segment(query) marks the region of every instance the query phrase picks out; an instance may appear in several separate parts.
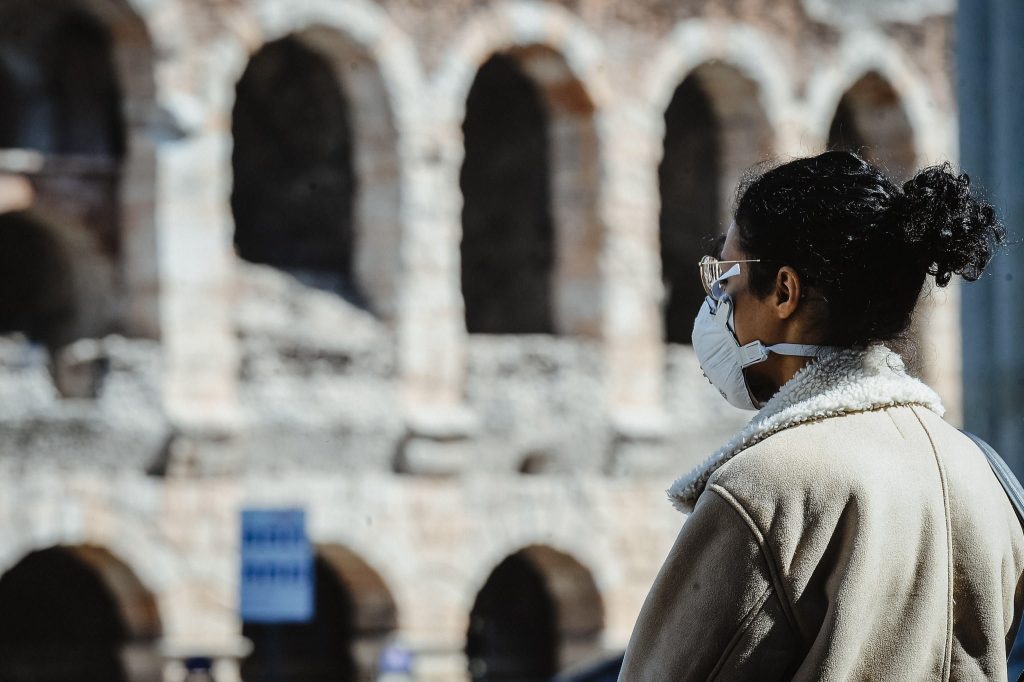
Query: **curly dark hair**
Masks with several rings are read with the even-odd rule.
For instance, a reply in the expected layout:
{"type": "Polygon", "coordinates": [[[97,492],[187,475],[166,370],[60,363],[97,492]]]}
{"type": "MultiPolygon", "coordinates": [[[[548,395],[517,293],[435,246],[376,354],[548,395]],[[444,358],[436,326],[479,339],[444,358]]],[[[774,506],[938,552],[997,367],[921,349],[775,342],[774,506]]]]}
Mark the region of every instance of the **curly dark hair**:
{"type": "Polygon", "coordinates": [[[763,259],[750,268],[750,287],[755,294],[764,297],[772,291],[779,266],[788,265],[795,269],[807,288],[825,301],[817,324],[829,345],[860,346],[899,339],[910,325],[912,314],[928,274],[933,276],[937,286],[946,286],[955,273],[972,282],[980,277],[999,246],[1005,243],[1006,233],[990,204],[972,195],[968,175],[954,172],[948,163],[923,169],[900,188],[881,170],[850,151],[830,151],[811,157],[797,159],[748,177],[739,189],[735,217],[740,246],[752,258],[763,259]]]}

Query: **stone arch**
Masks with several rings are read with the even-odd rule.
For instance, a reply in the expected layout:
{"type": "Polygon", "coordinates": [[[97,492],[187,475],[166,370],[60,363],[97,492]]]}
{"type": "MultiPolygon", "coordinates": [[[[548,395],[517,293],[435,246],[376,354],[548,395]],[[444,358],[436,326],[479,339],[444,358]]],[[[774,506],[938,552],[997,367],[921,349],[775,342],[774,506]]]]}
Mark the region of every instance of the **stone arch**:
{"type": "Polygon", "coordinates": [[[898,99],[910,131],[909,144],[914,151],[914,165],[935,162],[956,155],[956,124],[951,116],[943,117],[944,108],[938,104],[925,79],[911,63],[898,44],[874,32],[858,31],[846,37],[840,45],[834,62],[824,63],[813,72],[806,89],[807,128],[818,149],[826,147],[830,129],[844,96],[867,77],[874,82],[892,90],[885,97],[898,99]]]}
{"type": "Polygon", "coordinates": [[[682,84],[690,77],[695,77],[706,94],[719,121],[724,145],[719,194],[723,198],[720,219],[727,215],[736,184],[748,165],[773,156],[790,147],[795,110],[793,85],[788,79],[786,61],[777,51],[772,40],[756,29],[742,24],[687,20],[678,25],[662,43],[646,72],[644,91],[650,106],[646,114],[648,126],[652,133],[652,148],[662,149],[666,130],[665,115],[682,84]]]}
{"type": "MultiPolygon", "coordinates": [[[[121,162],[118,184],[119,264],[119,277],[123,285],[123,326],[129,334],[157,339],[161,334],[159,295],[161,290],[155,203],[157,170],[156,139],[153,126],[160,116],[156,80],[156,38],[150,29],[156,26],[151,19],[157,5],[140,0],[78,0],[103,22],[113,39],[114,51],[113,56],[119,84],[125,129],[125,155],[121,162]]],[[[165,24],[168,35],[180,35],[181,26],[165,24]]]]}
{"type": "Polygon", "coordinates": [[[115,266],[125,304],[119,325],[132,334],[157,336],[155,225],[153,204],[155,163],[149,132],[156,106],[152,46],[143,16],[124,0],[13,0],[0,9],[0,24],[7,32],[0,36],[0,57],[12,77],[14,98],[5,100],[8,110],[0,136],[0,146],[29,148],[39,155],[26,175],[34,186],[35,205],[43,210],[61,213],[94,234],[115,266]],[[37,50],[33,45],[61,44],[62,50],[37,50]]]}
{"type": "MultiPolygon", "coordinates": [[[[559,56],[571,75],[567,83],[566,72],[559,67],[549,78],[554,82],[572,86],[572,81],[577,81],[600,114],[612,96],[611,87],[604,74],[605,68],[599,42],[575,16],[564,8],[549,2],[528,2],[521,0],[506,0],[477,11],[461,28],[442,59],[433,82],[437,103],[437,121],[456,132],[465,116],[465,104],[473,81],[480,66],[492,55],[503,51],[543,46],[559,56]]],[[[444,147],[445,153],[454,155],[458,163],[463,152],[459,144],[444,147]]]]}
{"type": "Polygon", "coordinates": [[[384,10],[365,0],[341,3],[317,0],[281,12],[279,4],[265,1],[254,3],[249,33],[257,37],[254,45],[233,44],[222,56],[221,63],[214,67],[215,90],[211,98],[228,112],[235,104],[235,87],[253,54],[265,45],[290,37],[327,62],[348,99],[352,138],[352,162],[356,186],[353,198],[353,276],[365,294],[365,305],[383,319],[392,319],[401,303],[404,251],[409,247],[403,238],[404,224],[412,219],[410,205],[417,152],[422,139],[418,132],[422,102],[419,68],[410,40],[391,22],[384,10]]]}
{"type": "MultiPolygon", "coordinates": [[[[664,134],[664,112],[669,107],[679,85],[702,65],[726,67],[748,83],[743,94],[754,94],[757,106],[769,129],[771,140],[766,152],[774,154],[792,147],[796,110],[794,85],[789,79],[788,59],[776,49],[778,42],[757,29],[744,24],[693,19],[682,22],[662,41],[649,65],[644,71],[646,75],[643,85],[645,100],[650,103],[647,119],[655,139],[660,140],[664,134]]],[[[742,101],[723,89],[719,99],[742,101]]]]}
{"type": "MultiPolygon", "coordinates": [[[[468,211],[477,210],[472,199],[455,193],[474,158],[458,140],[473,144],[471,130],[463,137],[463,126],[471,124],[473,92],[485,74],[502,66],[536,91],[545,134],[533,137],[546,138],[547,196],[536,195],[532,202],[549,201],[550,249],[544,246],[549,273],[538,272],[539,289],[548,288],[549,328],[488,328],[484,325],[482,331],[514,332],[546,331],[585,336],[601,335],[602,290],[599,263],[604,238],[603,213],[600,203],[604,151],[601,147],[602,108],[609,97],[596,42],[575,18],[562,8],[546,3],[505,2],[481,10],[468,21],[443,59],[434,83],[440,139],[442,143],[439,185],[442,192],[453,192],[443,201],[445,225],[453,226],[451,248],[459,241],[468,211]]],[[[471,332],[474,302],[465,300],[471,332]]],[[[468,231],[461,238],[473,239],[468,231]]]]}
{"type": "MultiPolygon", "coordinates": [[[[316,596],[316,614],[312,623],[279,626],[282,671],[286,673],[294,666],[302,666],[305,680],[371,682],[377,678],[377,664],[382,650],[398,627],[397,607],[391,591],[378,572],[359,555],[343,544],[317,544],[315,562],[316,596]]],[[[261,626],[246,623],[242,632],[255,643],[256,649],[242,668],[243,675],[260,678],[269,662],[262,657],[270,632],[261,626]]]]}
{"type": "MultiPolygon", "coordinates": [[[[78,523],[69,523],[69,519],[80,519],[83,512],[82,504],[76,497],[76,493],[66,486],[50,487],[42,481],[27,480],[24,484],[39,490],[38,500],[47,504],[36,509],[44,511],[56,509],[56,513],[34,513],[30,510],[11,524],[13,530],[0,545],[0,574],[8,570],[23,556],[33,551],[50,547],[96,547],[102,549],[127,566],[149,594],[160,595],[171,589],[174,581],[185,572],[176,562],[175,557],[166,546],[153,540],[149,535],[151,529],[147,519],[130,515],[117,517],[117,525],[104,534],[90,533],[78,523]]],[[[100,488],[107,491],[110,481],[104,481],[100,488]]]]}
{"type": "Polygon", "coordinates": [[[0,658],[32,670],[35,680],[69,680],[80,674],[83,681],[98,678],[155,681],[161,679],[162,663],[157,646],[163,631],[156,599],[130,567],[106,548],[93,545],[55,545],[26,554],[0,575],[0,597],[10,628],[0,627],[0,648],[10,647],[0,658]]]}
{"type": "Polygon", "coordinates": [[[917,163],[917,153],[914,146],[913,131],[899,96],[888,81],[876,71],[872,70],[860,77],[840,98],[830,126],[827,142],[827,149],[840,149],[858,152],[871,162],[883,167],[896,181],[904,181],[915,170],[917,163]]]}
{"type": "Polygon", "coordinates": [[[661,162],[658,167],[660,204],[659,227],[663,283],[666,290],[664,324],[666,341],[688,344],[694,313],[705,295],[699,281],[694,275],[696,263],[710,248],[716,237],[723,234],[730,220],[736,188],[746,170],[773,155],[776,143],[774,131],[760,101],[757,84],[737,69],[722,61],[704,62],[688,73],[676,89],[664,115],[665,132],[661,162]]]}
{"type": "Polygon", "coordinates": [[[604,626],[604,608],[600,593],[590,571],[572,556],[547,545],[529,545],[502,559],[490,573],[477,594],[470,614],[466,649],[471,676],[476,680],[521,679],[547,679],[558,671],[590,658],[599,651],[599,639],[604,626]]]}
{"type": "MultiPolygon", "coordinates": [[[[123,113],[128,135],[135,131],[142,135],[147,134],[143,127],[151,122],[155,115],[157,90],[154,69],[154,41],[150,31],[153,4],[140,0],[47,0],[47,5],[76,8],[88,13],[101,23],[108,32],[113,42],[113,59],[123,104],[123,113]]],[[[170,33],[182,29],[178,26],[173,26],[170,33]]],[[[129,138],[128,147],[133,143],[129,138]]]]}
{"type": "Polygon", "coordinates": [[[306,283],[336,292],[356,304],[363,304],[363,293],[352,271],[355,182],[349,100],[330,62],[300,37],[291,36],[266,44],[254,55],[239,82],[232,123],[234,141],[232,162],[234,182],[231,197],[235,250],[242,259],[281,268],[306,283]]]}
{"type": "Polygon", "coordinates": [[[645,189],[652,205],[660,207],[658,223],[663,291],[663,328],[666,341],[688,344],[694,314],[704,293],[695,275],[695,263],[728,224],[737,185],[747,169],[792,147],[796,99],[785,60],[769,37],[748,25],[689,19],[679,24],[663,41],[644,74],[645,130],[649,130],[654,167],[645,170],[645,189]]]}
{"type": "MultiPolygon", "coordinates": [[[[689,19],[677,26],[663,42],[649,68],[645,86],[646,101],[651,103],[647,116],[655,140],[653,146],[662,150],[666,131],[666,114],[687,78],[694,78],[707,98],[718,121],[722,149],[718,192],[720,199],[719,220],[726,218],[730,212],[732,195],[743,172],[752,164],[772,157],[789,147],[794,106],[793,86],[786,76],[789,71],[769,38],[757,30],[741,24],[722,24],[689,19]]],[[[657,154],[659,162],[664,154],[657,154]]]]}
{"type": "Polygon", "coordinates": [[[391,635],[399,629],[399,614],[393,594],[378,571],[362,557],[344,545],[336,544],[320,544],[317,552],[330,567],[352,596],[355,602],[353,652],[359,670],[371,680],[381,651],[391,635]]]}
{"type": "Polygon", "coordinates": [[[76,156],[117,161],[125,152],[125,130],[120,88],[114,56],[115,40],[101,20],[82,6],[57,2],[27,4],[15,2],[5,9],[0,30],[1,56],[9,76],[9,97],[4,102],[6,125],[0,131],[0,146],[17,149],[31,149],[49,156],[76,156]]]}
{"type": "MultiPolygon", "coordinates": [[[[932,91],[924,75],[917,70],[899,45],[875,31],[860,30],[846,36],[837,51],[835,62],[822,64],[812,75],[807,88],[808,125],[820,149],[826,147],[837,112],[857,106],[867,108],[868,122],[878,124],[887,134],[875,139],[866,134],[866,150],[898,140],[895,154],[882,154],[870,160],[881,161],[897,181],[905,179],[922,165],[941,161],[956,155],[957,136],[954,116],[936,101],[940,94],[932,91]],[[873,106],[876,110],[873,121],[870,113],[873,106]]],[[[960,355],[958,293],[955,283],[944,296],[923,296],[916,311],[910,331],[911,342],[917,346],[917,361],[910,364],[910,370],[938,388],[955,414],[959,401],[960,387],[944,379],[957,373],[948,369],[960,366],[960,355]]]]}

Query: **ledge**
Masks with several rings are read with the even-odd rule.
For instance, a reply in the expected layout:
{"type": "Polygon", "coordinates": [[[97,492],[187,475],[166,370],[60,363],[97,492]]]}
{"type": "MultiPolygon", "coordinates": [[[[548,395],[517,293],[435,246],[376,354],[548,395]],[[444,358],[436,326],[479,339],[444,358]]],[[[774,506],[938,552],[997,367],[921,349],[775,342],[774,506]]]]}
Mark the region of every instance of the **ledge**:
{"type": "Polygon", "coordinates": [[[417,407],[407,411],[405,420],[407,433],[398,446],[393,467],[396,473],[431,476],[451,476],[462,472],[471,458],[471,438],[480,430],[476,415],[464,405],[450,405],[442,407],[417,407]]]}
{"type": "Polygon", "coordinates": [[[476,434],[479,429],[477,415],[464,405],[449,405],[441,407],[424,406],[407,409],[405,421],[409,436],[443,442],[463,440],[476,434]]]}
{"type": "Polygon", "coordinates": [[[659,408],[643,408],[639,409],[621,409],[612,412],[609,417],[615,440],[642,443],[658,443],[668,438],[670,434],[670,418],[667,412],[659,408]]]}
{"type": "Polygon", "coordinates": [[[657,473],[664,463],[664,446],[670,435],[670,416],[658,407],[634,410],[620,410],[610,415],[612,436],[607,458],[604,465],[605,473],[611,476],[632,476],[657,473]]]}

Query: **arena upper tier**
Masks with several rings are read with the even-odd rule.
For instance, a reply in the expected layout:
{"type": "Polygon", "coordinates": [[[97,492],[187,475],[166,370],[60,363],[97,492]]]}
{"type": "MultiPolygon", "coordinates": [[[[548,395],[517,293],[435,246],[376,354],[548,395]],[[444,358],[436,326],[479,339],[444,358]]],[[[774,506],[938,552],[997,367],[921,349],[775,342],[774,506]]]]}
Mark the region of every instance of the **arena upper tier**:
{"type": "MultiPolygon", "coordinates": [[[[268,632],[237,617],[239,510],[250,507],[302,506],[317,550],[318,615],[312,626],[286,628],[281,643],[286,680],[372,680],[381,647],[392,642],[413,651],[415,680],[542,680],[554,671],[622,650],[649,584],[682,522],[662,494],[673,477],[699,462],[744,421],[704,382],[686,340],[700,296],[695,261],[728,223],[735,186],[750,165],[836,146],[858,148],[902,178],[917,166],[956,156],[950,1],[848,2],[837,0],[478,2],[463,0],[0,0],[0,598],[0,678],[55,681],[180,679],[180,659],[201,653],[217,657],[220,682],[264,679],[268,632]],[[256,652],[239,668],[247,639],[256,652]]],[[[930,295],[916,324],[925,375],[959,413],[959,321],[955,290],[930,295]]]]}

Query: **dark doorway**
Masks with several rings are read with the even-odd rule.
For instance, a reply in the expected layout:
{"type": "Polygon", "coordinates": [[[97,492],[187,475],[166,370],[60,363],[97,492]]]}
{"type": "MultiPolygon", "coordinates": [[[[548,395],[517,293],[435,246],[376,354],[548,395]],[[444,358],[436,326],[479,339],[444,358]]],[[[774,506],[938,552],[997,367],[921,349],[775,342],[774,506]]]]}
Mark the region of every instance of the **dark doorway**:
{"type": "Polygon", "coordinates": [[[870,72],[858,80],[841,98],[829,130],[828,148],[855,151],[869,161],[881,167],[896,180],[904,180],[915,170],[916,158],[913,137],[913,131],[899,96],[889,82],[876,72],[870,72]]]}
{"type": "Polygon", "coordinates": [[[508,557],[496,567],[479,593],[471,612],[466,650],[472,679],[477,682],[545,682],[557,672],[557,658],[558,640],[555,605],[542,574],[525,554],[518,553],[508,557]]]}
{"type": "Polygon", "coordinates": [[[92,232],[105,255],[114,256],[120,251],[119,204],[120,163],[126,152],[126,130],[122,106],[122,95],[115,66],[113,37],[100,21],[90,15],[70,8],[67,3],[9,0],[0,10],[0,148],[25,149],[43,153],[42,167],[27,174],[35,193],[35,203],[57,219],[75,224],[77,229],[92,232]]]}
{"type": "Polygon", "coordinates": [[[459,178],[463,196],[461,260],[467,331],[471,333],[506,334],[553,333],[551,302],[553,255],[553,226],[550,196],[548,118],[541,91],[523,71],[512,56],[494,55],[480,68],[468,96],[464,123],[465,157],[459,178]]]}
{"type": "MultiPolygon", "coordinates": [[[[829,130],[828,148],[853,151],[880,168],[898,184],[906,180],[916,171],[916,153],[913,131],[899,95],[889,82],[879,73],[872,71],[860,78],[841,98],[829,130]]],[[[926,333],[922,326],[927,304],[922,304],[915,312],[910,328],[901,339],[890,344],[905,358],[908,371],[916,377],[925,373],[926,361],[921,342],[926,333]]],[[[922,299],[928,299],[927,288],[922,294],[922,299]]]]}
{"type": "Polygon", "coordinates": [[[50,154],[121,158],[125,150],[125,132],[120,103],[121,97],[113,62],[112,42],[107,30],[90,16],[43,3],[14,3],[0,14],[0,41],[8,66],[7,97],[0,104],[4,111],[0,118],[0,148],[27,148],[50,154]]]}
{"type": "Polygon", "coordinates": [[[677,89],[665,114],[664,156],[659,167],[659,183],[661,206],[659,223],[663,280],[667,291],[664,309],[665,338],[668,343],[690,343],[694,318],[705,296],[696,268],[700,257],[708,253],[715,238],[721,231],[719,223],[721,166],[720,131],[710,99],[696,76],[690,75],[677,89]]]}
{"type": "Polygon", "coordinates": [[[864,155],[868,150],[867,143],[858,127],[850,98],[847,94],[840,101],[831,124],[828,137],[828,149],[835,150],[852,151],[864,155]]]}
{"type": "Polygon", "coordinates": [[[352,648],[354,633],[355,606],[353,598],[324,559],[318,557],[315,562],[315,615],[311,623],[299,624],[270,625],[247,623],[243,625],[243,635],[254,643],[253,653],[242,663],[241,674],[245,682],[353,682],[358,679],[352,648]],[[280,677],[273,677],[275,664],[280,677]]]}
{"type": "Polygon", "coordinates": [[[0,59],[0,149],[17,147],[18,141],[18,133],[20,125],[20,114],[17,104],[19,96],[17,82],[2,59],[0,59]]]}
{"type": "Polygon", "coordinates": [[[0,682],[119,682],[127,680],[119,656],[126,639],[126,631],[113,596],[95,571],[65,548],[53,548],[31,553],[0,578],[0,672],[0,682]]]}
{"type": "Polygon", "coordinates": [[[233,158],[234,183],[231,200],[235,223],[234,243],[240,257],[251,262],[276,266],[308,284],[335,292],[360,305],[363,299],[352,273],[354,241],[353,212],[355,185],[350,111],[337,74],[327,60],[292,36],[266,45],[252,59],[239,82],[233,118],[234,151],[233,158]]]}
{"type": "Polygon", "coordinates": [[[75,320],[75,303],[72,278],[68,256],[55,234],[25,213],[0,214],[0,335],[19,331],[35,342],[42,343],[52,348],[73,340],[73,327],[75,320]]]}

